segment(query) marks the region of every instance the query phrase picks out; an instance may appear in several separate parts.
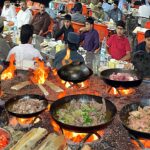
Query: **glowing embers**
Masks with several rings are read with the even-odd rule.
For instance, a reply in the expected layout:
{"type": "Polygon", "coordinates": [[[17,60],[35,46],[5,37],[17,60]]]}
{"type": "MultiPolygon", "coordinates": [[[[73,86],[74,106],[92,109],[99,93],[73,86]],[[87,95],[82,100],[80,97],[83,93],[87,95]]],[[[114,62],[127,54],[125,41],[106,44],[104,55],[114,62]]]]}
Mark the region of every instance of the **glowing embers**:
{"type": "Polygon", "coordinates": [[[68,81],[61,80],[61,82],[65,87],[67,90],[68,88],[75,89],[83,89],[88,88],[89,84],[88,80],[84,81],[85,82],[75,83],[77,84],[70,82],[66,82],[68,81]]]}
{"type": "Polygon", "coordinates": [[[65,137],[68,141],[71,141],[75,143],[85,142],[83,143],[88,142],[92,142],[97,140],[101,138],[104,134],[104,130],[100,130],[94,133],[79,133],[71,131],[69,131],[65,129],[61,129],[57,123],[54,123],[56,122],[52,120],[51,123],[55,132],[59,133],[63,132],[63,133],[65,137]]]}
{"type": "Polygon", "coordinates": [[[118,95],[123,96],[127,96],[135,93],[136,92],[134,88],[125,88],[121,87],[117,88],[112,87],[108,90],[108,94],[116,96],[120,96],[118,95]]]}
{"type": "Polygon", "coordinates": [[[42,120],[41,121],[40,117],[25,118],[10,117],[9,120],[9,125],[13,127],[14,128],[19,128],[20,129],[25,128],[29,128],[35,125],[36,124],[40,123],[42,120]]]}

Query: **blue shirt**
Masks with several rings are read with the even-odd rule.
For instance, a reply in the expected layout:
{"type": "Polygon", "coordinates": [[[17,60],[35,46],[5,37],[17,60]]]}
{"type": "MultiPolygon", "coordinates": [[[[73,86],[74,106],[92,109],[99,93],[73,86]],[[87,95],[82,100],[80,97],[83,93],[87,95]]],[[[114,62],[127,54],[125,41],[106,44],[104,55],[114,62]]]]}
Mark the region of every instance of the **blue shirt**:
{"type": "Polygon", "coordinates": [[[100,48],[99,47],[100,40],[98,32],[94,29],[91,30],[87,32],[82,33],[80,36],[80,41],[83,41],[84,42],[83,47],[85,50],[89,51],[93,51],[93,53],[96,49],[100,48]]]}

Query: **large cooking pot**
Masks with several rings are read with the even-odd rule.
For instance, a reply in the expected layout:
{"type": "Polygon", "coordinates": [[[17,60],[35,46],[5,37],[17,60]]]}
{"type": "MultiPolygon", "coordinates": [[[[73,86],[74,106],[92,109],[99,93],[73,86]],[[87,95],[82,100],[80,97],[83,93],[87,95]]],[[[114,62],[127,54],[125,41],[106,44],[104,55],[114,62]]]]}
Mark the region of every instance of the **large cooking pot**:
{"type": "Polygon", "coordinates": [[[101,72],[101,77],[104,82],[109,85],[113,87],[119,88],[117,87],[122,87],[126,88],[139,86],[142,82],[143,79],[140,73],[134,70],[119,69],[115,68],[117,69],[107,69],[101,72]],[[111,74],[112,74],[115,73],[128,73],[132,75],[130,76],[135,76],[139,79],[138,80],[128,81],[120,81],[112,80],[109,78],[111,74]]]}
{"type": "Polygon", "coordinates": [[[62,67],[58,70],[58,74],[61,79],[65,81],[73,82],[74,83],[79,83],[84,81],[88,79],[93,73],[94,72],[83,63],[82,62],[78,63],[79,62],[73,62],[73,63],[66,65],[62,67]]]}
{"type": "Polygon", "coordinates": [[[148,100],[144,99],[146,100],[144,100],[140,102],[132,103],[125,106],[124,106],[120,112],[120,119],[122,123],[129,132],[134,135],[137,136],[145,138],[149,138],[150,140],[150,133],[143,132],[132,129],[128,126],[128,122],[129,112],[133,111],[138,110],[138,108],[139,106],[143,108],[145,106],[150,106],[150,99],[148,100]]]}
{"type": "Polygon", "coordinates": [[[107,121],[105,123],[99,124],[92,126],[76,126],[63,123],[60,121],[58,119],[56,115],[57,110],[61,108],[63,108],[61,107],[67,103],[71,103],[70,102],[75,99],[81,102],[87,102],[93,100],[94,100],[99,103],[103,103],[102,101],[102,97],[97,96],[93,95],[90,95],[82,94],[80,95],[72,95],[64,97],[56,101],[51,105],[50,112],[52,117],[57,124],[64,129],[68,129],[67,130],[85,133],[90,133],[96,131],[97,131],[106,127],[114,118],[117,111],[116,107],[111,101],[107,100],[105,100],[106,106],[106,116],[107,121]]]}
{"type": "Polygon", "coordinates": [[[38,95],[34,95],[30,94],[32,95],[23,95],[14,97],[8,100],[5,104],[5,108],[8,112],[9,113],[14,116],[21,118],[27,118],[34,117],[38,115],[46,109],[48,104],[48,100],[43,96],[38,95]],[[23,99],[23,97],[25,101],[29,101],[31,97],[32,98],[35,99],[42,100],[44,106],[42,110],[34,112],[29,114],[17,113],[12,110],[12,106],[21,99],[23,99]]]}

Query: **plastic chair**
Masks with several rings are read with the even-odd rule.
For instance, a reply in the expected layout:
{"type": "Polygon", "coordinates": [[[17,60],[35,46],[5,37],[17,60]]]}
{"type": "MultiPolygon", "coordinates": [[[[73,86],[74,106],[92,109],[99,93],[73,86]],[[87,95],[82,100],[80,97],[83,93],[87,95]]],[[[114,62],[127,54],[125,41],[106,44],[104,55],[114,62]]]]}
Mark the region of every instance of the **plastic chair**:
{"type": "Polygon", "coordinates": [[[74,7],[74,3],[68,3],[66,6],[68,12],[70,12],[73,7],[74,7]]]}
{"type": "Polygon", "coordinates": [[[104,38],[105,36],[107,39],[108,35],[108,29],[106,28],[109,28],[105,25],[101,24],[94,24],[94,29],[98,31],[100,40],[102,43],[102,41],[104,38]]]}
{"type": "Polygon", "coordinates": [[[74,32],[78,33],[80,28],[84,27],[85,25],[81,23],[75,22],[72,21],[72,26],[74,30],[74,32]]]}
{"type": "Polygon", "coordinates": [[[85,16],[89,15],[88,14],[88,10],[86,5],[82,5],[82,14],[85,16]]]}
{"type": "Polygon", "coordinates": [[[33,6],[35,9],[40,9],[40,3],[36,2],[35,3],[34,1],[33,6]]]}
{"type": "Polygon", "coordinates": [[[19,7],[16,7],[15,9],[17,14],[19,12],[21,8],[19,7]]]}
{"type": "Polygon", "coordinates": [[[49,32],[53,32],[54,21],[51,17],[50,20],[50,24],[47,31],[44,33],[43,32],[43,36],[47,35],[49,32]]]}
{"type": "Polygon", "coordinates": [[[144,32],[137,32],[136,39],[137,37],[138,44],[142,42],[143,40],[144,42],[145,36],[144,32]]]}
{"type": "Polygon", "coordinates": [[[146,22],[144,27],[148,29],[150,29],[150,21],[146,22]]]}

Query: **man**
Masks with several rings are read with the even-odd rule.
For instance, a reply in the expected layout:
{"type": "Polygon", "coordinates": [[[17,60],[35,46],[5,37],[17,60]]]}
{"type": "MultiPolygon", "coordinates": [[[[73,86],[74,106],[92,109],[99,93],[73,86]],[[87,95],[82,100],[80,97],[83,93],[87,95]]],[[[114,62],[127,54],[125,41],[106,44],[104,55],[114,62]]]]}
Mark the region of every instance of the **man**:
{"type": "Polygon", "coordinates": [[[6,21],[10,21],[14,22],[15,20],[16,13],[15,8],[14,6],[10,4],[10,0],[5,0],[4,5],[3,7],[1,16],[4,17],[5,22],[6,21]]]}
{"type": "Polygon", "coordinates": [[[131,48],[128,40],[124,35],[125,27],[125,23],[122,21],[118,21],[116,25],[117,28],[116,29],[117,34],[115,34],[110,37],[107,42],[108,52],[111,56],[113,58],[117,60],[120,60],[125,61],[130,59],[130,54],[131,48]]]}
{"type": "Polygon", "coordinates": [[[74,30],[72,26],[71,25],[71,17],[68,13],[66,16],[65,14],[64,21],[64,26],[56,33],[55,38],[56,39],[58,39],[63,33],[64,35],[64,40],[67,45],[67,43],[68,39],[67,39],[69,31],[70,32],[74,32],[74,30]]]}
{"type": "Polygon", "coordinates": [[[75,3],[74,9],[75,13],[71,15],[72,19],[72,21],[78,22],[81,23],[85,23],[86,18],[82,15],[82,4],[81,3],[77,3],[76,5],[75,3]]]}
{"type": "Polygon", "coordinates": [[[83,40],[83,48],[88,51],[95,52],[99,49],[99,42],[100,44],[99,36],[98,32],[94,29],[94,19],[92,17],[88,17],[90,18],[87,18],[85,23],[85,27],[80,29],[81,34],[80,35],[80,39],[81,43],[83,40]]]}
{"type": "Polygon", "coordinates": [[[32,46],[34,45],[31,45],[32,41],[33,31],[33,26],[28,24],[21,26],[21,30],[20,37],[21,43],[20,45],[15,47],[12,49],[11,50],[8,55],[7,60],[9,60],[9,59],[11,55],[11,54],[15,54],[16,65],[19,66],[24,63],[22,62],[26,60],[31,61],[34,59],[33,58],[39,57],[37,58],[42,59],[42,57],[39,51],[32,46]]]}
{"type": "Polygon", "coordinates": [[[63,66],[70,63],[75,62],[84,62],[84,58],[77,52],[79,45],[80,39],[79,35],[73,32],[69,32],[68,37],[68,48],[57,53],[54,60],[53,67],[57,69],[59,69],[63,66]]]}
{"type": "Polygon", "coordinates": [[[118,1],[114,1],[114,7],[109,13],[108,12],[109,18],[113,19],[113,21],[118,22],[116,21],[122,20],[122,13],[120,9],[118,7],[118,1]]]}
{"type": "Polygon", "coordinates": [[[139,71],[141,72],[141,73],[144,77],[148,77],[149,79],[150,75],[150,64],[149,66],[150,62],[150,30],[147,30],[145,33],[145,40],[137,45],[134,50],[132,54],[132,63],[133,63],[135,68],[139,71]]]}
{"type": "Polygon", "coordinates": [[[109,12],[113,7],[108,3],[108,0],[103,0],[103,2],[102,7],[105,12],[109,12]]]}
{"type": "Polygon", "coordinates": [[[12,47],[13,47],[12,39],[11,39],[10,35],[7,35],[4,39],[2,35],[2,34],[4,26],[3,20],[1,16],[0,19],[0,60],[6,60],[8,54],[11,48],[12,47]]]}
{"type": "Polygon", "coordinates": [[[21,10],[18,12],[17,17],[17,24],[18,28],[22,28],[20,27],[25,24],[30,24],[32,19],[32,15],[31,11],[27,8],[27,4],[25,0],[21,0],[20,4],[21,10]]]}
{"type": "Polygon", "coordinates": [[[45,13],[45,8],[44,4],[40,4],[40,12],[35,15],[31,23],[34,27],[34,34],[41,35],[41,36],[47,31],[50,24],[50,17],[47,13],[46,11],[45,13]]]}
{"type": "MultiPolygon", "coordinates": [[[[138,10],[139,20],[138,18],[138,22],[143,28],[145,24],[148,20],[149,22],[150,12],[150,5],[146,5],[144,4],[140,6],[138,10]]],[[[149,0],[149,1],[150,1],[150,0],[149,0]]]]}

